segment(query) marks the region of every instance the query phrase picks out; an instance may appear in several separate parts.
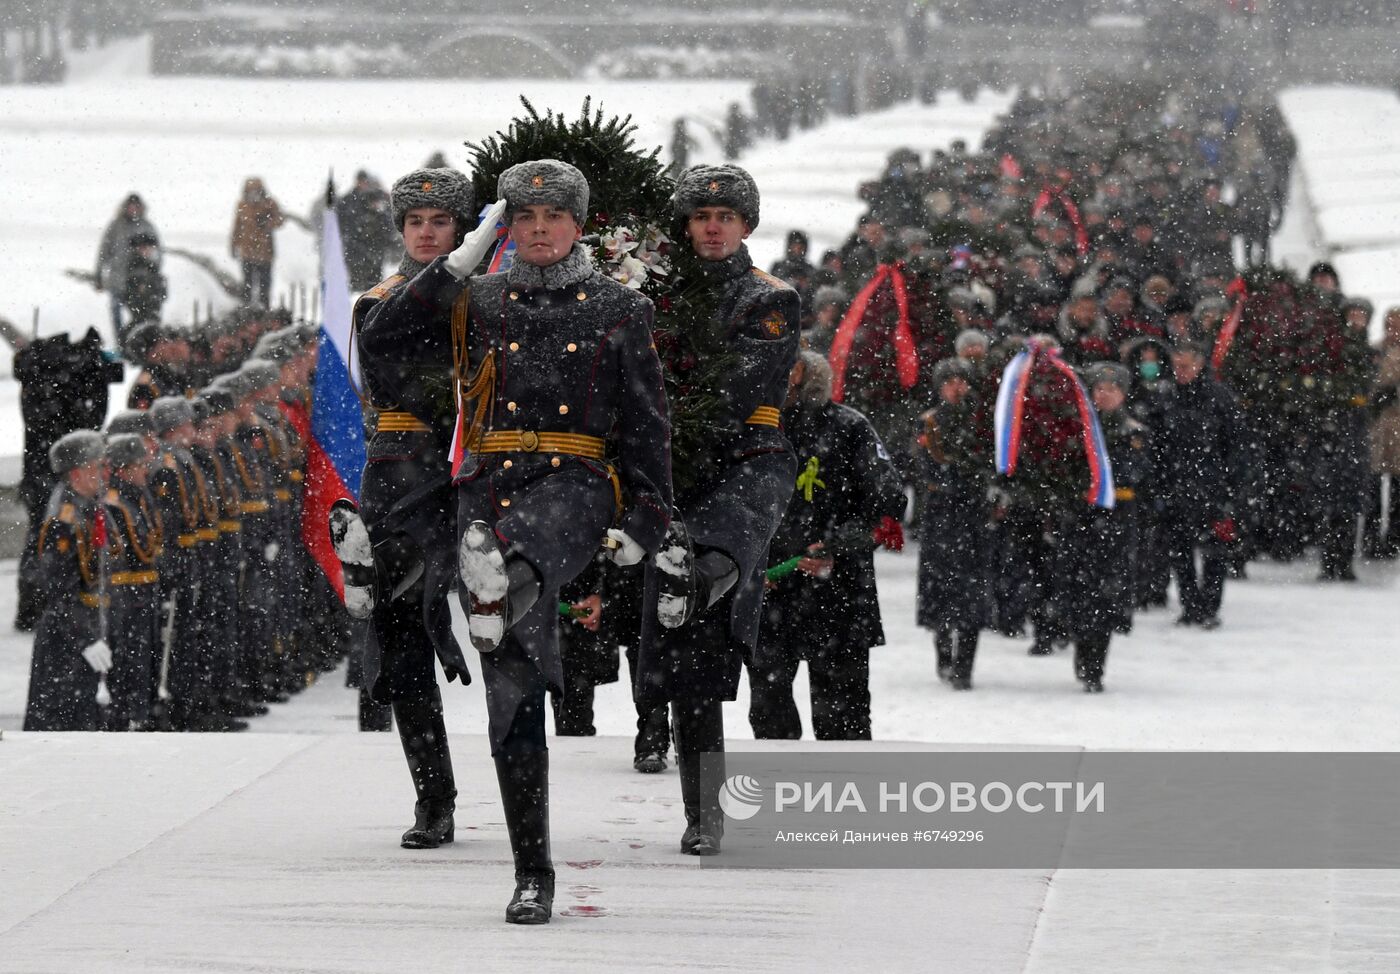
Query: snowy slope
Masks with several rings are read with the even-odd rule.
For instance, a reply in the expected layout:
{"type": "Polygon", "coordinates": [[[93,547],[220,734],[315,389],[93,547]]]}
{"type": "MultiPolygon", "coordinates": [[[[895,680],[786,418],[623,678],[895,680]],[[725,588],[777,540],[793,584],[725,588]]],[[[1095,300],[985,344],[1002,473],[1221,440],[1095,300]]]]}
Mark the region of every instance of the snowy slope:
{"type": "Polygon", "coordinates": [[[1304,189],[1314,208],[1317,243],[1334,259],[1345,293],[1370,298],[1378,308],[1372,331],[1378,337],[1384,310],[1400,304],[1400,98],[1392,91],[1342,86],[1291,89],[1282,95],[1282,107],[1299,143],[1299,163],[1304,189]]]}

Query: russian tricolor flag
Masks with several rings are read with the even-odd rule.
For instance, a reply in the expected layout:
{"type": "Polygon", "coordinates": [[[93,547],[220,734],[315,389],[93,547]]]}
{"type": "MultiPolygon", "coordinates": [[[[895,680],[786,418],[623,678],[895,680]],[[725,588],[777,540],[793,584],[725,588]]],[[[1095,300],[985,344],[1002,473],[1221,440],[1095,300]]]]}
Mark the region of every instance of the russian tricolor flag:
{"type": "Polygon", "coordinates": [[[329,539],[328,510],[336,500],[347,497],[358,501],[362,473],[366,460],[361,406],[351,368],[352,307],[342,239],[334,204],[334,186],[328,186],[321,245],[322,321],[316,370],[314,374],[309,428],[303,431],[307,445],[307,466],[301,530],[303,541],[339,596],[344,598],[343,574],[329,539]]]}

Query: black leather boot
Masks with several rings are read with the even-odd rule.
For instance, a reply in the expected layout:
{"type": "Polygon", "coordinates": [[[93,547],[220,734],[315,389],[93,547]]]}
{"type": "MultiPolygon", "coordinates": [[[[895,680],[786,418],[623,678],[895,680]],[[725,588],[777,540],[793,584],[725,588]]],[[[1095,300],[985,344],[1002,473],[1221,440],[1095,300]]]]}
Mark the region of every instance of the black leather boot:
{"type": "Polygon", "coordinates": [[[547,923],[551,919],[555,879],[550,853],[548,798],[548,751],[520,749],[506,752],[494,758],[515,868],[515,891],[506,909],[506,922],[533,925],[547,923]]]}
{"type": "Polygon", "coordinates": [[[673,736],[675,743],[685,816],[687,825],[681,840],[681,850],[683,854],[703,856],[720,854],[723,831],[723,813],[718,802],[718,792],[706,795],[702,787],[701,754],[708,751],[723,754],[722,712],[717,700],[694,704],[673,703],[674,717],[673,736]]]}
{"type": "Polygon", "coordinates": [[[397,701],[391,705],[417,796],[414,825],[402,835],[401,844],[403,848],[426,849],[453,842],[455,835],[454,815],[456,792],[440,696],[435,695],[408,701],[397,701]]]}

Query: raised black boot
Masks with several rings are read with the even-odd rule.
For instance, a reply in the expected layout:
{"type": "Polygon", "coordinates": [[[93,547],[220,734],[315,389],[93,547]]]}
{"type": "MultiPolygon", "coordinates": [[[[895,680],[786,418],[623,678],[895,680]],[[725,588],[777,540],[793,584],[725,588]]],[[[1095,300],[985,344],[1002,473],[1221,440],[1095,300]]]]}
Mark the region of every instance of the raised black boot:
{"type": "Polygon", "coordinates": [[[677,629],[699,612],[714,605],[737,583],[739,576],[738,566],[729,556],[718,550],[696,550],[683,523],[674,518],[654,558],[658,589],[657,594],[658,622],[665,629],[677,629]]]}
{"type": "Polygon", "coordinates": [[[481,653],[493,652],[503,639],[505,632],[531,608],[541,594],[541,580],[534,568],[524,558],[503,551],[493,529],[483,521],[473,521],[463,531],[458,550],[458,572],[468,597],[468,624],[472,644],[481,653]]]}
{"type": "Polygon", "coordinates": [[[455,840],[454,816],[456,792],[440,695],[392,703],[392,709],[416,792],[415,822],[401,837],[402,848],[429,849],[455,840]]]}
{"type": "Polygon", "coordinates": [[[515,891],[506,909],[506,922],[518,924],[545,924],[551,919],[555,880],[550,852],[549,819],[548,751],[537,749],[504,752],[495,758],[495,762],[505,818],[515,866],[515,891]]]}
{"type": "Polygon", "coordinates": [[[343,498],[333,504],[328,515],[328,528],[333,551],[341,565],[344,589],[344,604],[348,614],[355,619],[368,619],[377,600],[377,582],[373,548],[369,533],[353,501],[343,498]]]}

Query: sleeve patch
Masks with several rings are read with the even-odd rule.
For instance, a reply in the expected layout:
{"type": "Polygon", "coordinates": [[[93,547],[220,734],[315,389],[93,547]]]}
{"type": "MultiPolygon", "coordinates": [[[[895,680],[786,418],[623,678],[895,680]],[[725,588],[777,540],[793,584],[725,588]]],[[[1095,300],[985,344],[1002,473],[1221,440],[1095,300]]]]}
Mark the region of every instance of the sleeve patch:
{"type": "Polygon", "coordinates": [[[763,318],[762,323],[765,332],[770,336],[774,338],[780,337],[784,334],[787,324],[785,315],[780,311],[773,311],[763,318]]]}

